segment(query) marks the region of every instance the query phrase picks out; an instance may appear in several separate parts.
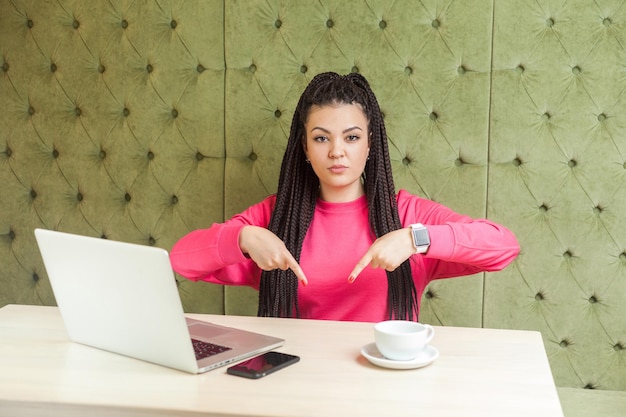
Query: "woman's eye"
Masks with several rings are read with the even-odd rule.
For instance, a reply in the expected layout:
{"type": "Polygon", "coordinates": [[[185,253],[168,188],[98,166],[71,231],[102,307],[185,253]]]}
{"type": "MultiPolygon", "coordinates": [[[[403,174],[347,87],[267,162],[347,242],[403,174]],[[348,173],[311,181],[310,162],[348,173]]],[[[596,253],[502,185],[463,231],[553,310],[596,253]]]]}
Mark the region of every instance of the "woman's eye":
{"type": "Polygon", "coordinates": [[[324,136],[318,136],[314,138],[314,141],[319,142],[323,142],[328,141],[328,138],[324,136]]]}
{"type": "Polygon", "coordinates": [[[351,142],[355,141],[359,139],[359,136],[355,135],[349,135],[347,138],[347,140],[351,142]]]}

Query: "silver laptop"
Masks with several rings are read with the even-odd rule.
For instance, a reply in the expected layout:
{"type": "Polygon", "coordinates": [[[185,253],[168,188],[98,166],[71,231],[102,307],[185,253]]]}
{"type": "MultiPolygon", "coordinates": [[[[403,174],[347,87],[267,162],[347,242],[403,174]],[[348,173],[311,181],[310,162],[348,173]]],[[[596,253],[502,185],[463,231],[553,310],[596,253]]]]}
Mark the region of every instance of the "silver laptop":
{"type": "Polygon", "coordinates": [[[70,339],[79,343],[191,373],[200,373],[271,350],[284,344],[282,339],[200,321],[185,317],[167,251],[159,248],[40,229],[36,229],[35,234],[57,303],[70,339]]]}

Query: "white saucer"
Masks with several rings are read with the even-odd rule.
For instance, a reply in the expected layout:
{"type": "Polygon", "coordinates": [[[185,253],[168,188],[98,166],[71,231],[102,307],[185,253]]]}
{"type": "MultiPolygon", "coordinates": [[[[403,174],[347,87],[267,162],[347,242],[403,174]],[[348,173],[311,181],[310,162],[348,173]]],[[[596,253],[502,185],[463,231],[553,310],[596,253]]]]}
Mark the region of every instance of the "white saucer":
{"type": "Polygon", "coordinates": [[[373,342],[362,347],[361,354],[373,364],[382,367],[393,369],[413,369],[423,367],[428,365],[438,358],[439,354],[438,350],[434,347],[430,345],[427,345],[423,352],[422,352],[414,359],[406,361],[398,361],[385,358],[379,351],[373,342]]]}

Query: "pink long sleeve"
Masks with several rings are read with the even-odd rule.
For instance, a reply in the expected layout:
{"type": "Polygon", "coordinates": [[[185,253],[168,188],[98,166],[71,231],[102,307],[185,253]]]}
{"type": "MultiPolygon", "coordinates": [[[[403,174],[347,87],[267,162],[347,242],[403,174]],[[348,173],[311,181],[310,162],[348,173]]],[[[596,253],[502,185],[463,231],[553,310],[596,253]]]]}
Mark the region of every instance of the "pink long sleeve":
{"type": "Polygon", "coordinates": [[[505,227],[484,219],[473,219],[467,216],[461,215],[440,204],[413,196],[402,189],[398,195],[398,204],[402,222],[405,227],[413,223],[420,222],[427,226],[431,239],[431,245],[427,253],[424,257],[424,266],[430,279],[436,279],[470,274],[482,271],[498,271],[507,266],[519,253],[519,245],[513,233],[505,227]]]}
{"type": "MultiPolygon", "coordinates": [[[[299,305],[302,318],[363,321],[376,322],[387,318],[387,278],[384,269],[366,267],[352,285],[347,282],[348,275],[373,242],[369,221],[367,200],[364,196],[352,202],[340,203],[317,202],[313,219],[303,243],[300,262],[309,282],[306,288],[298,288],[299,305]]],[[[419,299],[429,282],[435,279],[473,274],[477,272],[500,270],[509,264],[519,252],[519,246],[513,234],[507,229],[490,221],[463,216],[437,203],[400,191],[397,196],[399,216],[404,227],[414,223],[422,223],[428,227],[432,245],[425,255],[417,254],[409,258],[419,299]]],[[[189,279],[229,285],[247,285],[258,289],[261,272],[251,259],[245,257],[239,247],[239,233],[245,225],[267,227],[275,202],[274,195],[222,224],[214,224],[210,228],[191,232],[180,240],[170,252],[173,269],[189,279]]]]}
{"type": "Polygon", "coordinates": [[[173,269],[181,275],[191,280],[202,280],[215,283],[233,285],[247,285],[258,289],[260,270],[251,259],[245,257],[239,246],[239,235],[242,228],[248,224],[267,228],[275,202],[275,196],[271,196],[224,223],[215,223],[210,228],[195,230],[186,235],[175,244],[170,253],[170,258],[173,269]]]}

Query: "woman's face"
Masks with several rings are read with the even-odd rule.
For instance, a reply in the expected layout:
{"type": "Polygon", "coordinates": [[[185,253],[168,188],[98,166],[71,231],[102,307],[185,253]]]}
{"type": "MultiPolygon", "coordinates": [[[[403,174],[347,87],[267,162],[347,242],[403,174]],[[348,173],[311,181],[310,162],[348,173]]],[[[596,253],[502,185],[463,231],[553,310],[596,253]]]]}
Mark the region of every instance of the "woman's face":
{"type": "Polygon", "coordinates": [[[355,200],[364,194],[364,188],[361,181],[361,177],[368,157],[370,145],[369,140],[368,121],[364,112],[359,104],[336,104],[338,105],[311,106],[305,126],[306,138],[304,148],[305,154],[320,182],[320,196],[323,200],[331,202],[346,202],[355,200]]]}

